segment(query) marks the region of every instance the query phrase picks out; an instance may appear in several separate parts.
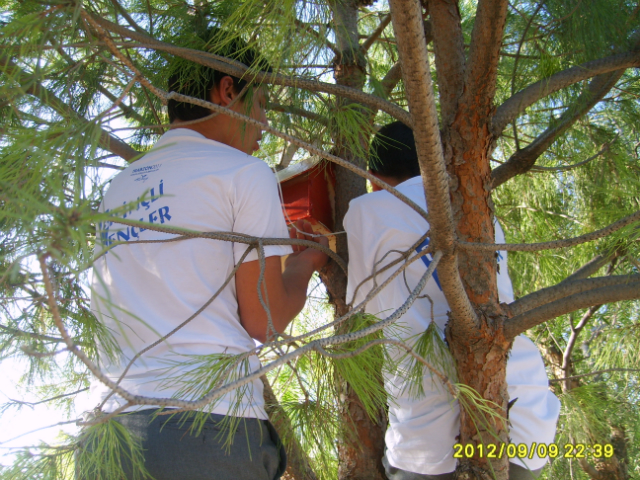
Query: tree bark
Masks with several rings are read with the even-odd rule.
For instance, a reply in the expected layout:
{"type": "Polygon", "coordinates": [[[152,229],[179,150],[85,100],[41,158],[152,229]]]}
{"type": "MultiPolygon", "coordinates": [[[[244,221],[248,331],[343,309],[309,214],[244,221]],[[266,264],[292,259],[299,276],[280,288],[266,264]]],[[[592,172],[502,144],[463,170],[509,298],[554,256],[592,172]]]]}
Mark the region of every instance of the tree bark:
{"type": "MultiPolygon", "coordinates": [[[[341,381],[339,388],[343,404],[341,414],[345,428],[353,430],[352,434],[342,438],[338,446],[339,462],[338,478],[342,480],[385,480],[384,471],[381,461],[384,451],[384,434],[387,422],[386,411],[381,410],[375,419],[370,418],[349,383],[341,381]]],[[[358,0],[335,1],[331,4],[334,18],[337,54],[335,60],[335,79],[337,84],[363,90],[366,78],[366,60],[358,41],[358,0]]],[[[336,166],[335,231],[343,231],[343,220],[352,199],[366,193],[366,181],[360,176],[341,167],[336,166]]],[[[333,262],[321,277],[327,288],[337,316],[342,316],[348,312],[346,293],[347,277],[333,262]]],[[[353,156],[340,131],[334,133],[336,154],[366,170],[366,159],[353,156]]],[[[348,258],[347,240],[345,235],[337,235],[336,247],[338,255],[347,262],[348,258]]],[[[339,108],[353,102],[343,98],[338,98],[339,108]]],[[[339,327],[339,333],[344,333],[350,326],[348,321],[339,327]]],[[[364,147],[368,144],[369,138],[363,135],[361,140],[364,147]]]]}
{"type": "MultiPolygon", "coordinates": [[[[476,446],[499,442],[508,443],[508,431],[505,419],[508,400],[506,381],[506,361],[511,342],[503,333],[504,316],[498,303],[495,255],[477,251],[456,253],[454,247],[456,240],[479,239],[494,240],[490,194],[490,172],[489,161],[492,145],[489,123],[493,109],[499,51],[506,18],[507,1],[501,0],[479,1],[469,58],[465,68],[462,61],[463,51],[458,51],[440,83],[447,86],[447,110],[443,114],[443,129],[444,157],[441,149],[434,98],[429,79],[428,57],[414,20],[419,14],[419,5],[415,2],[397,0],[390,3],[408,99],[414,125],[414,134],[424,181],[434,248],[443,251],[444,255],[438,269],[441,283],[451,311],[446,333],[455,361],[460,381],[470,386],[486,400],[491,401],[495,415],[487,417],[474,405],[461,399],[461,418],[460,443],[476,446]],[[460,86],[459,79],[464,68],[464,85],[460,86]]],[[[489,460],[478,455],[459,463],[458,478],[493,478],[504,480],[508,477],[508,458],[489,460]]],[[[447,50],[464,48],[460,41],[443,39],[434,35],[434,44],[440,45],[441,57],[447,50]]],[[[461,20],[453,16],[458,11],[434,1],[428,4],[440,8],[436,14],[455,23],[461,20]]]]}

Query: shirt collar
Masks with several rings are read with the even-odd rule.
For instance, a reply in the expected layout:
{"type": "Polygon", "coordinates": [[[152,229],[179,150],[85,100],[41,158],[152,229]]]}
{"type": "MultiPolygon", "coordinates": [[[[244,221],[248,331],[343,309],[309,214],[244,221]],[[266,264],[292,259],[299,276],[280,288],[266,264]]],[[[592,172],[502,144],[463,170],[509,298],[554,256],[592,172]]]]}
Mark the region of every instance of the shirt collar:
{"type": "Polygon", "coordinates": [[[422,177],[420,176],[416,176],[402,182],[395,187],[398,188],[402,186],[408,186],[418,184],[422,184],[422,177]]]}
{"type": "Polygon", "coordinates": [[[178,139],[189,140],[193,140],[203,142],[211,142],[216,145],[236,150],[230,146],[214,140],[209,139],[200,133],[194,130],[186,128],[172,128],[162,135],[154,147],[155,148],[162,146],[168,143],[177,141],[178,139]]]}

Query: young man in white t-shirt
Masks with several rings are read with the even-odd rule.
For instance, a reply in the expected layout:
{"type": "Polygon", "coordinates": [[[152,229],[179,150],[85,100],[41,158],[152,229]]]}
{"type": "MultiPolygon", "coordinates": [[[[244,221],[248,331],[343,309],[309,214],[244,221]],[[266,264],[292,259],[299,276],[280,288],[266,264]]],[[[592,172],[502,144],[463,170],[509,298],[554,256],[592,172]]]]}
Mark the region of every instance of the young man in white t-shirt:
{"type": "MultiPolygon", "coordinates": [[[[405,377],[398,372],[406,371],[412,359],[391,346],[388,353],[401,363],[395,373],[385,373],[385,387],[389,396],[389,425],[385,436],[386,450],[383,462],[389,480],[453,480],[456,463],[453,446],[459,431],[459,408],[436,378],[426,374],[423,380],[424,396],[417,396],[407,386],[405,377]]],[[[352,200],[344,222],[349,248],[349,270],[347,298],[354,305],[361,303],[374,285],[371,279],[360,285],[375,269],[379,270],[417,242],[430,228],[425,219],[410,207],[389,193],[374,186],[374,192],[352,200]]],[[[553,442],[560,405],[558,399],[549,391],[546,371],[540,354],[533,342],[522,335],[515,339],[507,367],[508,393],[514,403],[509,412],[511,443],[546,444],[553,442]]],[[[419,205],[426,209],[425,197],[412,131],[402,123],[396,122],[382,128],[372,142],[369,163],[370,172],[396,188],[419,205]]],[[[441,333],[447,321],[448,307],[436,273],[427,283],[421,296],[385,335],[413,344],[433,321],[441,333]]],[[[412,264],[366,305],[366,312],[384,318],[403,304],[430,264],[432,256],[426,255],[412,264]]],[[[513,459],[510,465],[510,480],[526,480],[536,478],[548,459],[535,457],[523,460],[513,459]]],[[[514,300],[507,268],[506,252],[498,252],[498,286],[500,301],[509,303],[514,300]]],[[[382,284],[396,269],[392,268],[376,275],[376,285],[382,284]]],[[[505,242],[501,226],[496,222],[496,243],[505,242]]],[[[428,246],[428,239],[415,250],[420,250],[428,246]]]]}
{"type": "MultiPolygon", "coordinates": [[[[106,221],[99,225],[96,253],[104,253],[95,261],[92,291],[92,310],[110,332],[120,352],[110,357],[104,344],[100,367],[106,375],[130,393],[146,397],[196,400],[211,390],[261,368],[255,353],[233,368],[221,384],[195,384],[188,372],[208,364],[213,376],[217,359],[255,350],[254,339],[263,342],[274,335],[257,291],[263,258],[263,298],[268,303],[273,327],[280,333],[304,306],[308,282],[313,272],[324,266],[328,257],[318,250],[278,245],[262,246],[262,254],[245,243],[208,238],[179,239],[177,234],[158,231],[167,226],[201,232],[226,232],[258,238],[289,237],[274,174],[264,162],[250,155],[258,149],[263,129],[192,104],[169,101],[170,130],[163,135],[151,151],[113,178],[100,209],[127,220],[143,221],[149,225],[133,226],[106,221]],[[283,271],[280,259],[288,254],[283,271]],[[153,345],[140,356],[135,355],[153,345]]],[[[287,464],[284,452],[265,412],[262,383],[258,377],[249,384],[227,394],[203,409],[209,414],[203,428],[194,427],[193,416],[156,416],[158,405],[132,406],[96,379],[91,384],[92,395],[106,414],[122,407],[127,414],[116,418],[142,441],[147,471],[157,480],[271,480],[279,478],[287,464]],[[228,443],[229,424],[235,424],[235,437],[228,443]]],[[[169,90],[207,100],[265,122],[266,87],[251,87],[239,98],[247,82],[182,60],[169,81],[169,90]]],[[[233,42],[222,54],[250,65],[258,58],[240,42],[233,42]]],[[[298,231],[311,232],[310,224],[298,224],[298,231]]],[[[315,240],[326,246],[326,238],[315,240]]]]}

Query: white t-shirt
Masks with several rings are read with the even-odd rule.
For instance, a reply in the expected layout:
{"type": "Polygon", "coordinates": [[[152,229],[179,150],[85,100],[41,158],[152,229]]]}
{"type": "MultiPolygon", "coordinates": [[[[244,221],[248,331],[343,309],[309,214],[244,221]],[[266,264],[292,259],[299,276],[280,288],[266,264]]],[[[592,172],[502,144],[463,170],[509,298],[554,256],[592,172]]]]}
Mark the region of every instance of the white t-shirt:
{"type": "MultiPolygon", "coordinates": [[[[111,211],[124,205],[127,211],[114,212],[116,216],[171,227],[179,227],[202,232],[236,232],[258,237],[288,237],[274,174],[264,162],[188,129],[174,129],[165,134],[148,154],[128,167],[113,179],[101,206],[101,211],[111,211]]],[[[98,226],[96,253],[116,241],[127,242],[115,246],[95,262],[92,286],[92,310],[113,335],[122,353],[115,362],[102,357],[101,367],[115,382],[135,354],[171,331],[201,308],[223,284],[246,249],[246,244],[200,238],[161,243],[137,243],[143,240],[166,240],[177,236],[148,229],[107,222],[98,226]]],[[[134,394],[155,397],[174,397],[195,400],[208,391],[202,383],[199,391],[181,392],[190,367],[169,371],[169,367],[214,354],[240,354],[255,348],[255,343],[240,324],[234,279],[232,278],[216,299],[191,321],[167,340],[147,352],[132,365],[120,386],[134,394]]],[[[267,419],[262,398],[263,386],[259,379],[245,387],[226,395],[204,410],[220,414],[267,419]],[[241,402],[236,403],[236,391],[243,396],[241,402]]],[[[91,385],[92,400],[100,402],[111,390],[95,379],[91,385]]],[[[265,256],[282,256],[291,253],[291,246],[265,246],[265,256]]],[[[126,402],[114,394],[102,410],[109,412],[126,402]]],[[[258,358],[253,354],[245,368],[253,372],[261,367],[258,358]]],[[[258,260],[254,249],[244,261],[258,260]]]]}
{"type": "MultiPolygon", "coordinates": [[[[428,374],[423,381],[425,397],[416,398],[405,387],[405,378],[398,374],[385,374],[385,387],[389,395],[389,425],[385,438],[388,460],[392,466],[406,471],[434,475],[452,472],[456,466],[453,447],[459,432],[459,408],[436,378],[433,382],[428,374]]],[[[349,274],[346,300],[351,301],[355,293],[354,306],[361,302],[374,286],[370,279],[356,291],[356,286],[376,270],[398,257],[399,253],[390,253],[381,264],[376,264],[390,251],[406,252],[429,228],[428,222],[415,211],[387,192],[379,191],[359,197],[351,201],[344,223],[348,238],[349,256],[349,274]]],[[[543,362],[537,347],[524,335],[515,339],[507,367],[508,392],[511,399],[518,398],[509,413],[511,443],[553,443],[560,405],[558,400],[548,388],[548,380],[543,362]]],[[[407,339],[425,331],[432,319],[443,332],[447,319],[448,304],[439,286],[439,281],[435,275],[427,283],[423,292],[433,301],[433,319],[431,302],[426,298],[419,298],[399,320],[394,328],[385,330],[387,337],[407,339]]],[[[407,267],[405,276],[400,275],[367,304],[366,312],[385,318],[404,303],[410,292],[418,283],[431,260],[431,254],[407,267]]],[[[506,252],[499,252],[498,290],[501,302],[513,302],[512,286],[507,271],[506,252]]],[[[423,184],[420,177],[415,177],[400,184],[395,188],[419,205],[426,207],[423,184]]],[[[542,468],[547,459],[535,457],[523,463],[515,459],[510,460],[531,469],[542,468]]],[[[378,285],[388,278],[397,268],[392,268],[375,276],[378,285]]],[[[496,242],[504,243],[504,233],[496,222],[496,242]]],[[[411,360],[407,359],[399,370],[404,370],[411,360]]]]}

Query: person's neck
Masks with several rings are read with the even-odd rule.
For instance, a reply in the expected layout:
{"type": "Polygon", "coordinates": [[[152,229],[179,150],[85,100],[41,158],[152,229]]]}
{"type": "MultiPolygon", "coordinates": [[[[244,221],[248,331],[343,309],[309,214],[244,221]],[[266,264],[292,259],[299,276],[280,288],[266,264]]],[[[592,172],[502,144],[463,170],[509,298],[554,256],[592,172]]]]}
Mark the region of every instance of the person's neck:
{"type": "Polygon", "coordinates": [[[190,123],[186,121],[178,120],[174,120],[170,125],[171,129],[183,128],[192,130],[204,136],[205,138],[229,145],[227,137],[225,134],[225,128],[217,122],[212,122],[218,117],[213,117],[213,118],[194,123],[190,123]]]}
{"type": "MultiPolygon", "coordinates": [[[[370,171],[371,174],[393,187],[395,187],[400,184],[409,179],[411,177],[403,178],[399,178],[391,176],[387,176],[374,172],[370,171]]],[[[383,189],[372,182],[372,187],[373,191],[378,191],[383,189]]]]}

